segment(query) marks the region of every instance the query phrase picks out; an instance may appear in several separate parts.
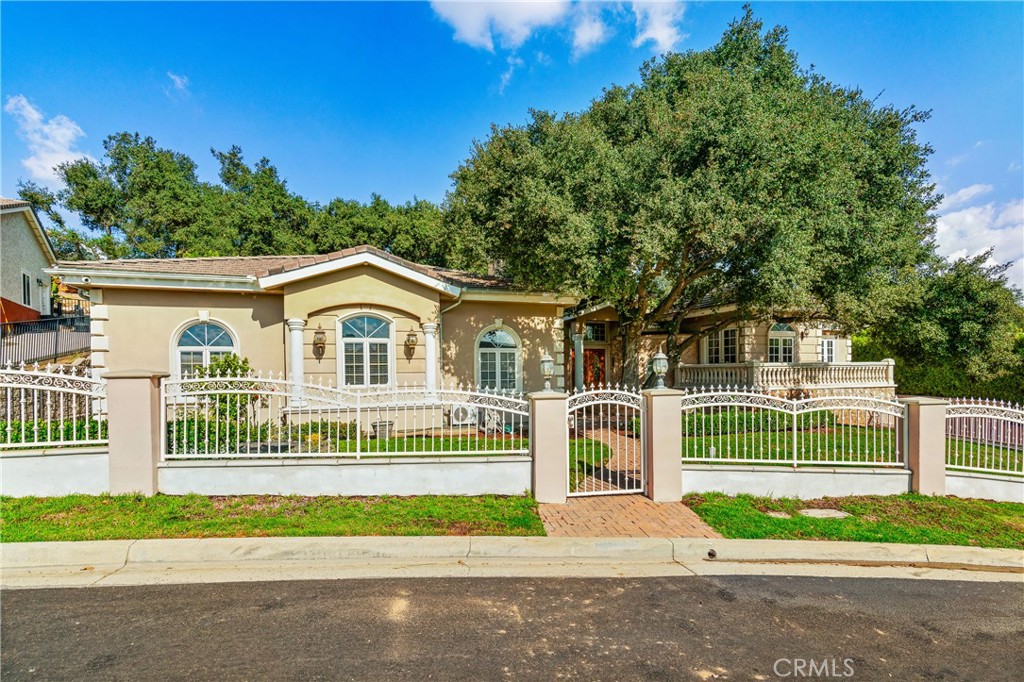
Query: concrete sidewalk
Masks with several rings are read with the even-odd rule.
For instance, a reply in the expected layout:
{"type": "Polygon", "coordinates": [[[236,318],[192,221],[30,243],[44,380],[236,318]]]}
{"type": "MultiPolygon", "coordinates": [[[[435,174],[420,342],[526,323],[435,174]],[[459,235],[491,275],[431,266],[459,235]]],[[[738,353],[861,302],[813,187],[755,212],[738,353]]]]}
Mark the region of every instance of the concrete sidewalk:
{"type": "Polygon", "coordinates": [[[0,587],[23,588],[234,582],[240,581],[398,577],[639,577],[673,575],[735,575],[739,574],[1016,581],[1024,584],[1024,550],[941,546],[843,542],[675,538],[342,537],[311,538],[281,537],[26,543],[0,544],[0,587]]]}

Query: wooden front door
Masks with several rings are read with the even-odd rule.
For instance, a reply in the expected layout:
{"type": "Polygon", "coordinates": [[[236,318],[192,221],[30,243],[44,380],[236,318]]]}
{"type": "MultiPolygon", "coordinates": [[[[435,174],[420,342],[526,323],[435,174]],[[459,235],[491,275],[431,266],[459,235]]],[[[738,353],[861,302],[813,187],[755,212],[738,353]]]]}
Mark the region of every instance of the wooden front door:
{"type": "Polygon", "coordinates": [[[603,386],[606,382],[606,353],[605,349],[584,349],[583,353],[584,371],[584,384],[587,386],[603,386]]]}

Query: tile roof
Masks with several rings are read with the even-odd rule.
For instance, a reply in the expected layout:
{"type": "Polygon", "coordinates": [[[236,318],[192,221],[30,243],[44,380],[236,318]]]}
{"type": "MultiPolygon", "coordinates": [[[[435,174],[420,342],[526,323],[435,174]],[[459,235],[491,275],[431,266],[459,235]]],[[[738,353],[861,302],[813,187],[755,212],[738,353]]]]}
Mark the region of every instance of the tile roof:
{"type": "Polygon", "coordinates": [[[10,208],[29,207],[31,203],[23,200],[0,197],[0,208],[10,208]]]}
{"type": "Polygon", "coordinates": [[[484,275],[415,263],[398,257],[372,246],[363,245],[327,254],[315,255],[229,257],[172,258],[168,259],[124,259],[93,261],[59,261],[59,267],[114,272],[126,272],[229,276],[246,276],[261,277],[293,271],[314,264],[336,260],[364,253],[368,253],[436,279],[461,287],[506,289],[510,287],[509,281],[500,277],[484,275]]]}

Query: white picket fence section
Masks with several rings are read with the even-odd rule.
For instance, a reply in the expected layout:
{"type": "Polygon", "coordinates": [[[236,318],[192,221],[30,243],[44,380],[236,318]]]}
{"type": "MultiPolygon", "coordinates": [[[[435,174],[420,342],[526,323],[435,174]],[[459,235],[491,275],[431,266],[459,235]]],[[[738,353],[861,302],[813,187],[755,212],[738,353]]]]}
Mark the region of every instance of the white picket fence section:
{"type": "Polygon", "coordinates": [[[696,388],[681,399],[683,437],[682,458],[684,462],[744,464],[785,464],[795,467],[810,465],[829,465],[891,467],[905,467],[902,443],[906,407],[899,402],[862,395],[837,394],[795,399],[738,387],[696,388]]]}
{"type": "Polygon", "coordinates": [[[524,455],[529,453],[529,418],[527,401],[519,394],[453,386],[431,390],[421,387],[382,387],[363,390],[341,389],[321,383],[294,384],[282,375],[264,377],[258,374],[243,376],[196,377],[166,380],[162,386],[166,422],[164,456],[165,460],[242,458],[298,458],[316,457],[347,458],[417,456],[524,455]]]}
{"type": "Polygon", "coordinates": [[[103,445],[107,443],[107,427],[105,410],[106,384],[103,380],[91,376],[88,368],[79,369],[64,365],[48,366],[8,365],[0,368],[0,450],[41,449],[103,445]]]}
{"type": "Polygon", "coordinates": [[[1024,408],[1018,404],[988,399],[952,399],[946,411],[946,462],[949,469],[1001,474],[1024,475],[1024,408]]]}

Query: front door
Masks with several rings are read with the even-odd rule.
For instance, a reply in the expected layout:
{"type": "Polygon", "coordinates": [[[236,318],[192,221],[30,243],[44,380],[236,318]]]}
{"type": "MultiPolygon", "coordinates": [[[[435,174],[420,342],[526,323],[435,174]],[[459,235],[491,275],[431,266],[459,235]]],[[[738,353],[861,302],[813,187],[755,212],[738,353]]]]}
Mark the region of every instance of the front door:
{"type": "Polygon", "coordinates": [[[583,355],[584,369],[584,382],[585,386],[604,386],[606,382],[606,353],[605,349],[584,349],[583,355]]]}

